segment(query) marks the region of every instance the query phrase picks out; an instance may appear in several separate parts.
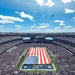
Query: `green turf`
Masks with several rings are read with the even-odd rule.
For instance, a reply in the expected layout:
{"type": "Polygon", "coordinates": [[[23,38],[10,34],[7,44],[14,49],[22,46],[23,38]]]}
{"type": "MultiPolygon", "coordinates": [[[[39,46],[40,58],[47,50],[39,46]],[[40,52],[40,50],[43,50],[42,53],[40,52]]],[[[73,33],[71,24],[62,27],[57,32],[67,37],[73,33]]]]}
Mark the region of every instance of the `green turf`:
{"type": "MultiPolygon", "coordinates": [[[[50,70],[50,72],[56,72],[59,70],[59,67],[54,54],[55,53],[51,52],[48,48],[47,51],[51,60],[52,64],[54,65],[56,70],[51,70],[53,71],[50,70]]],[[[16,68],[19,72],[21,67],[23,63],[23,62],[27,57],[28,55],[27,54],[29,50],[29,48],[27,48],[27,50],[26,48],[20,56],[19,61],[16,68]]],[[[29,73],[40,73],[40,74],[44,73],[44,74],[48,72],[49,72],[49,70],[42,70],[36,69],[38,70],[22,70],[29,73]]]]}
{"type": "Polygon", "coordinates": [[[27,56],[27,54],[29,50],[29,48],[27,48],[27,50],[26,48],[20,56],[19,61],[16,67],[16,68],[19,72],[21,67],[23,63],[23,62],[27,56]]]}
{"type": "Polygon", "coordinates": [[[50,57],[51,61],[54,65],[56,69],[55,71],[56,73],[59,69],[59,66],[56,60],[54,53],[50,51],[47,49],[47,51],[50,57]]]}

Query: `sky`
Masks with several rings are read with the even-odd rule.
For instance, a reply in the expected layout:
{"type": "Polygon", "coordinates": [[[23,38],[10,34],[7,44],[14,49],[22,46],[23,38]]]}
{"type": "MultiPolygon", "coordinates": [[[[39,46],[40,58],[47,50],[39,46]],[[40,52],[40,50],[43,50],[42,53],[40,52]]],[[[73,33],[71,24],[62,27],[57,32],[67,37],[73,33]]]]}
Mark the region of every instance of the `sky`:
{"type": "Polygon", "coordinates": [[[20,32],[39,33],[51,33],[66,32],[75,32],[75,0],[0,0],[0,32],[18,32],[22,33],[20,32]]]}

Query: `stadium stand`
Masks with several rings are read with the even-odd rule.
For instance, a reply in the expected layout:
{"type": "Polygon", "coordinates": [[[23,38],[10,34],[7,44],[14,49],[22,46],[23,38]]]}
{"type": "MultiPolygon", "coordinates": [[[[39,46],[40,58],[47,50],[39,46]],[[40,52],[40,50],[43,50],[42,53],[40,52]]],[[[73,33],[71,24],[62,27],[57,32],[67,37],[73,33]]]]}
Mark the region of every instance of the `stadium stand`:
{"type": "Polygon", "coordinates": [[[73,52],[74,54],[75,52],[75,47],[68,44],[64,43],[60,41],[52,40],[52,41],[48,43],[42,42],[43,43],[36,42],[38,43],[34,42],[36,41],[28,43],[21,39],[18,38],[22,38],[26,36],[26,37],[29,36],[29,37],[32,36],[30,37],[34,36],[34,37],[38,35],[41,36],[42,36],[46,37],[44,36],[56,38],[62,40],[60,39],[68,41],[72,43],[75,43],[75,33],[60,33],[54,34],[56,33],[51,34],[53,33],[49,34],[42,34],[38,33],[34,34],[33,33],[31,34],[27,33],[29,34],[25,33],[27,34],[21,33],[23,34],[19,33],[11,33],[13,34],[8,33],[6,34],[0,34],[0,43],[3,43],[0,45],[0,75],[75,75],[75,56],[73,56],[70,52],[66,51],[69,50],[73,52]],[[16,69],[17,64],[19,61],[19,57],[20,55],[24,50],[25,49],[29,47],[46,47],[55,54],[56,59],[59,65],[60,69],[57,73],[53,72],[49,72],[45,74],[44,73],[40,74],[33,73],[31,74],[26,73],[28,72],[18,71],[16,69]],[[8,42],[4,43],[3,42],[7,41],[8,42]],[[17,39],[14,41],[12,40],[17,39]],[[9,36],[6,36],[7,35],[9,36]]]}

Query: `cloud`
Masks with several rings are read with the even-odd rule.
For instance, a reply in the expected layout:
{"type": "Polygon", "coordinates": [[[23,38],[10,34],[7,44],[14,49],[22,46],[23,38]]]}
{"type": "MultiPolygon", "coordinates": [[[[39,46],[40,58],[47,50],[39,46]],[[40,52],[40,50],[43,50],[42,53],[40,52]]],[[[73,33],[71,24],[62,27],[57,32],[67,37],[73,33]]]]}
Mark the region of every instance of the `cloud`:
{"type": "Polygon", "coordinates": [[[2,19],[4,20],[0,20],[0,23],[4,24],[13,23],[15,22],[13,21],[6,20],[2,19]]]}
{"type": "Polygon", "coordinates": [[[55,27],[54,33],[55,32],[75,32],[75,27],[73,27],[70,25],[66,26],[65,26],[61,28],[62,27],[55,27]]]}
{"type": "Polygon", "coordinates": [[[63,23],[65,21],[58,20],[53,21],[56,22],[63,23]]]}
{"type": "Polygon", "coordinates": [[[65,4],[70,3],[74,1],[75,1],[75,0],[60,0],[65,4]]]}
{"type": "Polygon", "coordinates": [[[0,26],[0,29],[4,28],[3,27],[3,26],[4,25],[0,26]]]}
{"type": "Polygon", "coordinates": [[[43,28],[41,29],[46,28],[50,27],[50,23],[39,23],[39,26],[36,28],[43,28]]]}
{"type": "Polygon", "coordinates": [[[64,24],[64,21],[60,20],[56,20],[53,22],[57,22],[61,24],[58,25],[62,26],[67,24],[64,24]]]}
{"type": "Polygon", "coordinates": [[[31,28],[35,28],[37,26],[31,26],[31,28]]]}
{"type": "Polygon", "coordinates": [[[44,4],[44,0],[36,0],[37,3],[41,6],[45,5],[44,4]]]}
{"type": "Polygon", "coordinates": [[[23,27],[20,25],[15,25],[16,29],[21,29],[23,27]]]}
{"type": "Polygon", "coordinates": [[[73,17],[73,18],[75,22],[75,17],[73,17]]]}
{"type": "Polygon", "coordinates": [[[54,6],[55,2],[54,4],[51,0],[47,0],[49,1],[46,3],[46,7],[47,6],[51,7],[54,6]]]}
{"type": "Polygon", "coordinates": [[[56,31],[57,30],[61,29],[61,27],[55,27],[56,31]]]}
{"type": "Polygon", "coordinates": [[[37,3],[41,6],[46,6],[51,7],[55,5],[54,1],[53,3],[52,0],[47,0],[47,2],[46,2],[43,0],[36,0],[37,3]]]}
{"type": "Polygon", "coordinates": [[[23,12],[15,12],[18,14],[23,18],[27,18],[31,20],[33,20],[33,16],[30,15],[23,12]]]}
{"type": "Polygon", "coordinates": [[[65,4],[72,2],[72,0],[63,0],[61,1],[65,4]]]}
{"type": "Polygon", "coordinates": [[[45,25],[50,26],[50,23],[39,23],[39,25],[43,25],[44,26],[45,25]]]}
{"type": "Polygon", "coordinates": [[[38,25],[34,24],[35,25],[31,26],[31,28],[35,28],[42,29],[50,27],[50,24],[48,23],[39,23],[38,25]]]}
{"type": "Polygon", "coordinates": [[[72,18],[75,23],[75,17],[72,18]]]}
{"type": "Polygon", "coordinates": [[[65,29],[69,29],[73,27],[72,26],[64,26],[65,29]]]}
{"type": "Polygon", "coordinates": [[[72,26],[67,26],[68,28],[72,28],[72,26]]]}
{"type": "Polygon", "coordinates": [[[24,20],[16,17],[8,16],[0,15],[0,23],[5,24],[11,23],[15,23],[16,21],[19,22],[23,22],[24,20]]]}
{"type": "Polygon", "coordinates": [[[74,13],[75,11],[75,10],[68,9],[64,9],[65,11],[65,13],[74,13]]]}
{"type": "Polygon", "coordinates": [[[34,25],[29,28],[36,28],[37,25],[35,23],[34,25]]]}
{"type": "Polygon", "coordinates": [[[40,26],[36,27],[38,28],[47,28],[49,26],[47,25],[42,25],[40,26]]]}

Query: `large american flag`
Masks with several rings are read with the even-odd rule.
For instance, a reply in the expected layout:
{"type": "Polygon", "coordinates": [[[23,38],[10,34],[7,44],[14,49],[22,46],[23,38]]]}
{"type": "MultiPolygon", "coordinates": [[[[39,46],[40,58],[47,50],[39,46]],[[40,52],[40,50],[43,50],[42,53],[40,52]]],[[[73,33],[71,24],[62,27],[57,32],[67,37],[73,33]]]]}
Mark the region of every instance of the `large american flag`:
{"type": "Polygon", "coordinates": [[[38,58],[38,64],[51,64],[51,61],[49,56],[47,52],[45,47],[31,47],[28,53],[28,56],[37,56],[38,58]]]}

